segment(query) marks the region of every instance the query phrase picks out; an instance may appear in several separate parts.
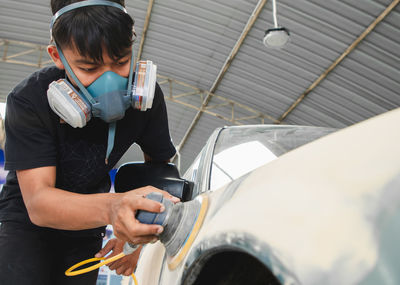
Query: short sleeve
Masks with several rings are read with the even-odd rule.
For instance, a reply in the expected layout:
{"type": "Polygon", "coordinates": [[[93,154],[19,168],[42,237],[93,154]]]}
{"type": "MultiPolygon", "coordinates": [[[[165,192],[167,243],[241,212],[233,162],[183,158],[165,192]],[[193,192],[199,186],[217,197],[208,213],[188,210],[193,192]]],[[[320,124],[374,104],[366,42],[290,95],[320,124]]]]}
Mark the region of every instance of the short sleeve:
{"type": "Polygon", "coordinates": [[[143,152],[150,156],[152,160],[161,161],[165,161],[171,158],[176,152],[176,151],[171,139],[168,124],[168,119],[166,107],[163,93],[159,85],[157,83],[152,107],[149,111],[149,116],[144,133],[137,142],[140,146],[143,152]]]}
{"type": "Polygon", "coordinates": [[[5,155],[5,170],[15,170],[28,169],[46,166],[52,166],[56,165],[56,145],[49,129],[44,122],[41,113],[46,112],[44,105],[42,110],[37,109],[37,106],[28,100],[23,96],[18,96],[14,92],[7,97],[5,127],[6,134],[5,155]]]}

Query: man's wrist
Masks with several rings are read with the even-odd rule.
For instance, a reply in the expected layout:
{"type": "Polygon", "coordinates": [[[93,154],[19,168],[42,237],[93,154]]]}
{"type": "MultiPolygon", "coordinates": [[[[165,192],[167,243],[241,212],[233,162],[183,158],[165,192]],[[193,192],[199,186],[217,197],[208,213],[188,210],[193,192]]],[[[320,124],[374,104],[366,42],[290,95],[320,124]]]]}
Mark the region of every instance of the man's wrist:
{"type": "Polygon", "coordinates": [[[114,210],[116,203],[117,199],[119,199],[120,193],[108,193],[107,196],[105,208],[107,210],[103,212],[106,213],[105,217],[105,221],[107,225],[112,224],[113,220],[114,210]]]}

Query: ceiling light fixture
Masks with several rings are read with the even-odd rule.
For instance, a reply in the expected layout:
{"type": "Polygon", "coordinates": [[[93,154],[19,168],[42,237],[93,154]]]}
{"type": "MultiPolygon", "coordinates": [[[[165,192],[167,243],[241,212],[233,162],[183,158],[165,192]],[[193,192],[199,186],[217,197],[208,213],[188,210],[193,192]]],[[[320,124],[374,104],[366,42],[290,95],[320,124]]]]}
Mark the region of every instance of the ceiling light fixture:
{"type": "Polygon", "coordinates": [[[278,27],[276,11],[276,2],[277,1],[273,0],[273,12],[274,24],[274,28],[273,28],[266,30],[263,40],[264,45],[269,48],[281,48],[286,45],[289,41],[289,30],[283,27],[278,27]]]}

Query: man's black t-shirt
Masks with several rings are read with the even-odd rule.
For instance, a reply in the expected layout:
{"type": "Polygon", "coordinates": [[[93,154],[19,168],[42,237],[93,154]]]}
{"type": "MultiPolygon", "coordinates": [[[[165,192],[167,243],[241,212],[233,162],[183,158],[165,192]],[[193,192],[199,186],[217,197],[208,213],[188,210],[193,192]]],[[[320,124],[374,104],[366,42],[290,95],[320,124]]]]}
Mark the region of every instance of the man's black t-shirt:
{"type": "MultiPolygon", "coordinates": [[[[168,126],[166,109],[163,94],[157,84],[152,108],[144,112],[136,110],[130,107],[126,112],[124,118],[117,122],[114,146],[106,165],[105,161],[108,133],[108,124],[98,118],[92,118],[84,128],[74,128],[67,124],[60,121],[59,117],[52,111],[48,103],[47,96],[48,86],[51,82],[65,77],[65,72],[54,67],[49,67],[36,72],[16,86],[7,98],[7,106],[5,123],[6,133],[5,162],[5,169],[10,170],[0,195],[0,221],[15,221],[31,224],[24,204],[15,171],[48,166],[56,166],[56,187],[64,190],[83,194],[108,192],[110,188],[110,179],[108,173],[132,144],[137,143],[145,153],[149,155],[153,160],[164,161],[172,157],[175,153],[175,149],[171,141],[168,126]]],[[[72,231],[78,235],[99,232],[100,228],[86,231],[72,231]]]]}

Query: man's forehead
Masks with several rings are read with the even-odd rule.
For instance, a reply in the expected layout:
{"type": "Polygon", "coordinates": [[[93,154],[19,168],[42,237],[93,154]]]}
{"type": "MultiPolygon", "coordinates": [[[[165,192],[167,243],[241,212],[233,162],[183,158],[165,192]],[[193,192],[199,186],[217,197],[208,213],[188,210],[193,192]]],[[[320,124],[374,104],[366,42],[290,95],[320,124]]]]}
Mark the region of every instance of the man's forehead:
{"type": "MultiPolygon", "coordinates": [[[[76,63],[92,64],[96,64],[99,63],[99,59],[92,57],[88,54],[89,55],[83,55],[75,48],[68,48],[70,55],[74,58],[70,58],[76,63]]],[[[121,59],[131,55],[132,49],[132,47],[125,49],[125,51],[118,57],[110,57],[110,56],[107,49],[105,48],[102,49],[102,56],[101,60],[104,62],[111,61],[117,61],[121,59]]]]}

